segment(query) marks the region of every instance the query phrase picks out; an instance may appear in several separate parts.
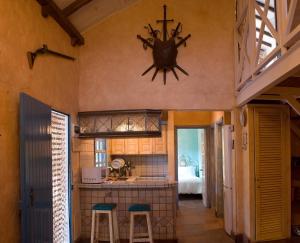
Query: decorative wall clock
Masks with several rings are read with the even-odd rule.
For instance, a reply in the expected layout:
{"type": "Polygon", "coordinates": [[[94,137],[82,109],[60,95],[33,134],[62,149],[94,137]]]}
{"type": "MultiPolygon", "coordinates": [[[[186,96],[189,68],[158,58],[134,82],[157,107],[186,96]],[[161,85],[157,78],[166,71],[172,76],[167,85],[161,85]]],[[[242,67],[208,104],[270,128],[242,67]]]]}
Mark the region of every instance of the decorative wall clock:
{"type": "Polygon", "coordinates": [[[141,40],[143,44],[144,49],[151,48],[153,53],[153,57],[154,63],[141,75],[143,76],[155,67],[155,71],[152,77],[152,81],[154,80],[159,70],[163,72],[163,80],[166,85],[166,75],[168,71],[172,71],[176,79],[179,80],[178,76],[174,68],[176,68],[186,75],[189,75],[183,68],[178,65],[176,60],[178,52],[178,48],[182,45],[186,46],[186,41],[192,36],[190,34],[183,38],[179,36],[182,31],[182,26],[180,22],[177,24],[176,28],[171,30],[170,36],[167,29],[167,23],[175,21],[172,19],[167,19],[167,7],[168,6],[164,5],[164,20],[158,20],[155,22],[163,24],[163,29],[162,31],[163,37],[161,41],[160,35],[161,35],[159,30],[154,30],[150,24],[146,27],[151,37],[146,39],[139,35],[136,37],[141,40]],[[176,39],[178,41],[176,44],[176,39]]]}

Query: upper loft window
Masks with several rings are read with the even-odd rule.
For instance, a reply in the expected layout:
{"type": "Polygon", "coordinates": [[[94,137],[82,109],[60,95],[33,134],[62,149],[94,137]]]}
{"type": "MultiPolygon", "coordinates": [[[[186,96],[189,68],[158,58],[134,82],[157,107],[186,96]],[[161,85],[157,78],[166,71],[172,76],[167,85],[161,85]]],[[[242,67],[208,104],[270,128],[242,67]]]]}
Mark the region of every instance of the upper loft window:
{"type": "Polygon", "coordinates": [[[265,59],[277,46],[277,42],[275,37],[273,33],[275,33],[277,29],[276,8],[276,0],[256,0],[257,6],[258,6],[255,10],[256,35],[256,42],[257,48],[259,52],[257,63],[259,63],[265,59]]]}

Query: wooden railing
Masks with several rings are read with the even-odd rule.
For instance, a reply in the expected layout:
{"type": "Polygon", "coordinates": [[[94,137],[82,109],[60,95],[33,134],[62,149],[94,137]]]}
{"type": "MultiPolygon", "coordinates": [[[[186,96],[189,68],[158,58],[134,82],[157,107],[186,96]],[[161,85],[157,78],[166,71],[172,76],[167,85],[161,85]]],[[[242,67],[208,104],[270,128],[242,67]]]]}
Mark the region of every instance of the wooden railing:
{"type": "Polygon", "coordinates": [[[236,90],[238,93],[247,87],[248,84],[255,81],[261,74],[272,67],[274,63],[283,58],[294,49],[300,46],[295,44],[300,41],[300,0],[237,0],[235,35],[235,49],[236,59],[235,63],[236,71],[236,90]],[[265,40],[266,38],[270,40],[270,44],[265,40]]]}

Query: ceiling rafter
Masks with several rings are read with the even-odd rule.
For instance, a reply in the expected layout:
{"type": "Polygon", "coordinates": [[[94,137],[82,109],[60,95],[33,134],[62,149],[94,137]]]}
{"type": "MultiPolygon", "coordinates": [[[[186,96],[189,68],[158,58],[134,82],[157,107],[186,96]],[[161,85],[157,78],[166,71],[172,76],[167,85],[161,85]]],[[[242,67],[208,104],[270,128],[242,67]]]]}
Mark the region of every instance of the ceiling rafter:
{"type": "Polygon", "coordinates": [[[84,43],[84,38],[76,28],[67,17],[92,0],[77,0],[68,6],[63,10],[61,10],[53,0],[37,0],[37,2],[41,5],[42,9],[42,16],[44,17],[48,17],[49,15],[54,18],[57,23],[61,26],[70,37],[71,39],[71,44],[74,46],[79,45],[83,45],[84,43]]]}
{"type": "MultiPolygon", "coordinates": [[[[265,30],[264,29],[264,34],[268,36],[269,37],[273,38],[272,34],[269,32],[265,30]]],[[[258,31],[259,33],[260,30],[261,29],[256,27],[256,31],[258,31]]]]}
{"type": "MultiPolygon", "coordinates": [[[[275,8],[269,5],[268,7],[268,11],[275,12],[276,11],[275,8]]],[[[265,4],[261,2],[257,1],[256,2],[257,4],[262,7],[265,7],[265,4]]]]}
{"type": "Polygon", "coordinates": [[[71,15],[84,6],[92,1],[93,0],[76,0],[62,10],[63,14],[67,17],[71,15]]]}
{"type": "MultiPolygon", "coordinates": [[[[271,47],[272,47],[272,44],[266,41],[262,40],[261,39],[261,43],[266,46],[271,47]]],[[[257,39],[256,37],[256,41],[259,41],[258,37],[257,39]]]]}

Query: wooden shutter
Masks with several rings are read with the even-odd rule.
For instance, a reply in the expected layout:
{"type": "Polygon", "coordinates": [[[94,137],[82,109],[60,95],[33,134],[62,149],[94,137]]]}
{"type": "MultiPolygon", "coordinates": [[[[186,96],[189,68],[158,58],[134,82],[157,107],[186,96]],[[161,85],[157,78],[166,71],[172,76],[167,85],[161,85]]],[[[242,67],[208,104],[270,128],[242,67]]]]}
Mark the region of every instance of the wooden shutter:
{"type": "Polygon", "coordinates": [[[255,206],[256,236],[256,241],[275,240],[289,238],[290,224],[289,220],[290,208],[290,175],[289,130],[289,119],[287,107],[278,106],[280,107],[255,107],[254,111],[255,145],[255,206]]]}
{"type": "Polygon", "coordinates": [[[52,194],[52,169],[51,146],[51,108],[44,104],[27,95],[22,93],[20,96],[20,168],[21,190],[21,206],[22,212],[21,216],[22,228],[22,243],[30,243],[34,242],[45,243],[53,243],[53,223],[52,194]]]}

